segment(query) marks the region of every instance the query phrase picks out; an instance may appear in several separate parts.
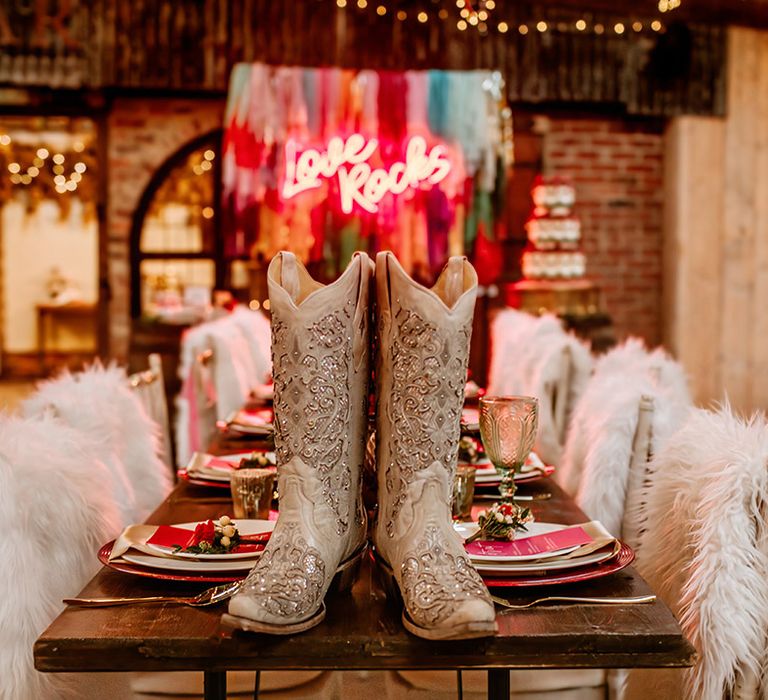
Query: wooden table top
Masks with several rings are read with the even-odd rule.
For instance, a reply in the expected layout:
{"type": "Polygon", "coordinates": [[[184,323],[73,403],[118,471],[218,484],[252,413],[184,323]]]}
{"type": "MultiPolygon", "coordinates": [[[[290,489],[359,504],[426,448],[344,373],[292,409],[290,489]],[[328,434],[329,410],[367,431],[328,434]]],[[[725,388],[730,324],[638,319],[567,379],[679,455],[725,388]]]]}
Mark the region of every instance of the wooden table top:
{"type": "MultiPolygon", "coordinates": [[[[667,607],[662,602],[640,605],[551,605],[516,611],[498,610],[499,635],[495,638],[437,642],[420,639],[405,632],[400,620],[400,606],[387,600],[371,561],[366,558],[360,578],[350,593],[328,598],[326,621],[298,636],[277,637],[229,631],[221,626],[220,617],[227,604],[202,609],[170,604],[89,609],[69,606],[37,640],[34,650],[36,668],[42,671],[202,670],[215,671],[242,669],[379,669],[625,667],[687,666],[694,662],[694,651],[667,607]]],[[[147,522],[167,524],[217,517],[231,510],[226,491],[180,484],[147,522]]],[[[551,593],[596,596],[630,596],[650,593],[649,588],[632,566],[623,571],[592,582],[538,589],[505,589],[503,596],[520,603],[551,593]]],[[[103,568],[81,593],[90,597],[194,593],[200,586],[145,579],[103,568]]],[[[573,501],[549,479],[543,485],[526,489],[545,488],[554,493],[552,499],[532,503],[537,520],[575,524],[586,520],[573,501]]]]}

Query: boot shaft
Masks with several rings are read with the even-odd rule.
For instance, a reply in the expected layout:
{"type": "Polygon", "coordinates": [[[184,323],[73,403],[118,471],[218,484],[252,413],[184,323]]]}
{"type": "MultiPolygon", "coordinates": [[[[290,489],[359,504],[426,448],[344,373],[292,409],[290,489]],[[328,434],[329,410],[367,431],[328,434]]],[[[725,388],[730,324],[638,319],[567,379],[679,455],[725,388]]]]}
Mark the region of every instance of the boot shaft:
{"type": "Polygon", "coordinates": [[[338,535],[347,534],[351,520],[360,516],[356,512],[367,417],[366,403],[368,394],[370,345],[369,337],[371,262],[366,254],[356,254],[347,269],[337,281],[326,286],[314,281],[292,254],[283,252],[277,255],[269,265],[268,280],[272,319],[272,337],[275,443],[279,469],[297,458],[315,472],[322,485],[323,499],[333,510],[338,535]]]}
{"type": "Polygon", "coordinates": [[[391,253],[379,253],[376,260],[377,328],[376,390],[377,398],[377,459],[379,474],[379,533],[383,529],[390,538],[395,536],[396,523],[410,486],[428,471],[436,475],[441,485],[440,499],[449,507],[451,486],[456,466],[461,414],[478,277],[471,265],[462,257],[451,257],[432,290],[419,285],[408,276],[391,253]]]}

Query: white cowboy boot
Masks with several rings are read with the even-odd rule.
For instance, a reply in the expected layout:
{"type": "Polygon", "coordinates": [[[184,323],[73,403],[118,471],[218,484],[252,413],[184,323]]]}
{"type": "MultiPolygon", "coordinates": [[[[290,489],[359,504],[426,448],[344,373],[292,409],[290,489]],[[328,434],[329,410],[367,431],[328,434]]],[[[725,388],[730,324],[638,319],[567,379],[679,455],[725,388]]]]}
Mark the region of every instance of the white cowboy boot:
{"type": "Polygon", "coordinates": [[[290,634],[303,631],[319,623],[325,616],[324,598],[335,576],[340,588],[350,586],[365,549],[366,527],[360,492],[362,464],[366,438],[368,389],[370,376],[369,293],[374,265],[365,253],[357,253],[339,279],[327,287],[315,281],[292,253],[282,252],[273,259],[267,272],[271,307],[275,434],[280,502],[278,522],[262,556],[230,603],[223,622],[242,629],[273,634],[290,634]]]}
{"type": "Polygon", "coordinates": [[[376,266],[378,349],[376,368],[377,422],[378,516],[375,537],[376,556],[385,571],[394,577],[404,602],[403,623],[412,634],[429,639],[458,639],[493,635],[496,631],[494,607],[484,583],[466,555],[461,540],[452,528],[451,493],[456,469],[460,422],[477,285],[475,269],[462,257],[451,257],[432,290],[415,283],[405,272],[392,253],[386,252],[377,255],[376,266]]]}

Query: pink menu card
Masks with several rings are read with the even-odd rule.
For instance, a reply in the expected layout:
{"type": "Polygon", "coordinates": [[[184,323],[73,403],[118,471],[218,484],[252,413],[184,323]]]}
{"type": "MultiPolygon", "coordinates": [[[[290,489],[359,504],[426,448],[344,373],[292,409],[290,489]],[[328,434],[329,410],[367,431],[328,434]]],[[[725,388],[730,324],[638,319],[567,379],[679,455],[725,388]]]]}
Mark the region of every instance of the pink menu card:
{"type": "Polygon", "coordinates": [[[485,540],[477,540],[465,545],[466,552],[474,555],[508,557],[541,554],[587,544],[594,540],[581,526],[574,526],[565,529],[545,534],[520,538],[513,541],[485,540]]]}

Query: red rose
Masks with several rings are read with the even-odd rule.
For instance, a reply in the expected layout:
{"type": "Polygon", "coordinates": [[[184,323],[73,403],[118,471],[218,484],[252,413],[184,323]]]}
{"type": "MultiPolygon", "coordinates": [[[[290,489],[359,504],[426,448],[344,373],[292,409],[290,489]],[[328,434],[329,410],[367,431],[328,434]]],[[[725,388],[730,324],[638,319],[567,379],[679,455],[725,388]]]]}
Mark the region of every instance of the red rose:
{"type": "Polygon", "coordinates": [[[186,546],[195,546],[204,541],[212,544],[214,540],[215,528],[214,524],[212,520],[207,520],[209,521],[199,523],[196,527],[189,544],[186,546]]]}

